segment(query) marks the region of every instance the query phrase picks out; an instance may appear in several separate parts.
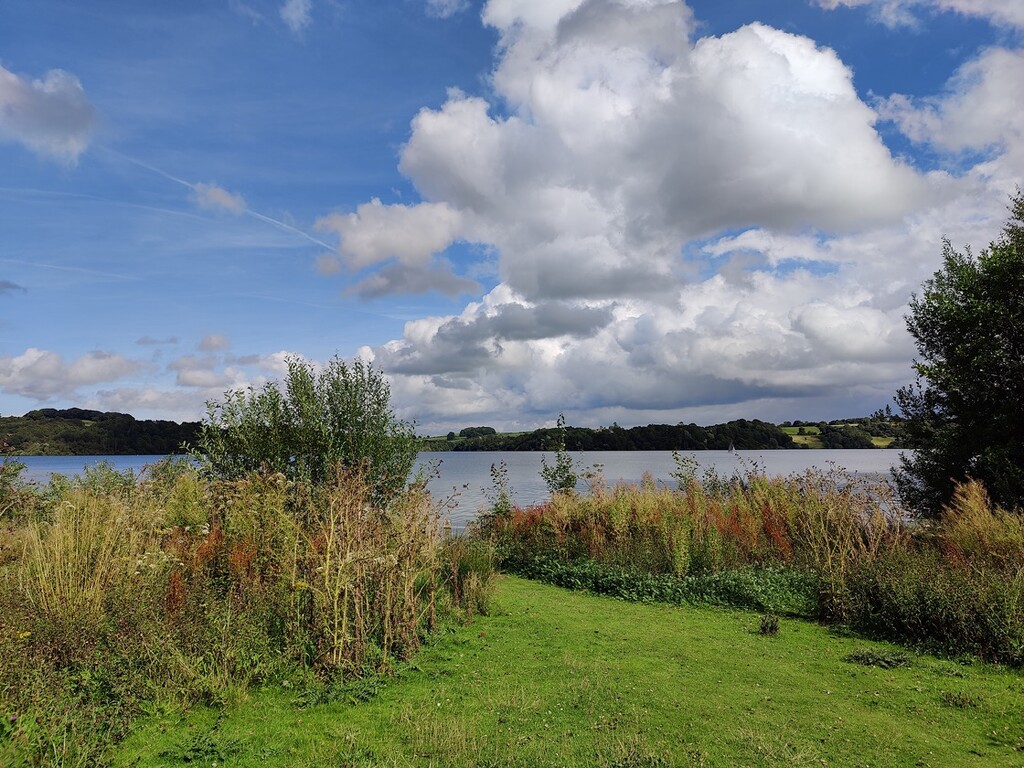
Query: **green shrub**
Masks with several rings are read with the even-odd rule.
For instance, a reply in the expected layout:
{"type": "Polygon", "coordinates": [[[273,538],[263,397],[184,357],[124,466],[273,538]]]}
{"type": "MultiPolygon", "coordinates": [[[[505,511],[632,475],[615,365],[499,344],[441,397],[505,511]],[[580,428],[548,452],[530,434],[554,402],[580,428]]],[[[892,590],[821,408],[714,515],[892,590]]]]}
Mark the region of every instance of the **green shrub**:
{"type": "Polygon", "coordinates": [[[413,426],[396,419],[390,408],[390,389],[381,372],[360,360],[348,364],[335,357],[318,373],[311,364],[295,358],[288,360],[288,372],[282,385],[272,381],[259,390],[228,392],[221,403],[210,402],[194,453],[211,476],[223,479],[241,479],[255,472],[280,473],[290,480],[304,480],[316,484],[332,482],[339,465],[350,471],[362,471],[371,485],[374,499],[382,504],[405,487],[417,453],[413,426]]]}
{"type": "Polygon", "coordinates": [[[785,615],[812,616],[817,614],[817,581],[807,575],[790,569],[750,568],[680,578],[669,574],[655,574],[584,559],[567,562],[555,558],[536,556],[529,559],[509,561],[503,566],[511,573],[571,589],[583,590],[636,602],[651,602],[712,604],[751,608],[785,615]]]}
{"type": "Polygon", "coordinates": [[[937,550],[920,549],[885,552],[861,564],[848,581],[848,591],[843,597],[846,619],[853,628],[871,636],[894,641],[950,656],[973,654],[992,661],[1016,665],[1024,664],[1024,570],[1011,574],[994,570],[982,571],[947,562],[937,550]]]}
{"type": "Polygon", "coordinates": [[[542,468],[541,473],[550,494],[570,494],[574,492],[579,476],[572,458],[566,449],[566,442],[565,437],[566,429],[564,415],[560,414],[557,421],[556,433],[555,456],[554,464],[549,465],[545,456],[541,457],[542,468]]]}

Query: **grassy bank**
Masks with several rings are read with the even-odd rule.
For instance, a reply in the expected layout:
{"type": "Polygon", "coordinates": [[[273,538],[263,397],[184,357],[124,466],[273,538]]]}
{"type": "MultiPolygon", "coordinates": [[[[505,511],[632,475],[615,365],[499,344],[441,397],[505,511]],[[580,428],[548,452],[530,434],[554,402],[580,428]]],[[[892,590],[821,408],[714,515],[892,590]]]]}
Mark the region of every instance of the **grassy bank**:
{"type": "Polygon", "coordinates": [[[837,635],[814,623],[782,619],[777,636],[759,635],[759,614],[735,610],[632,604],[506,577],[501,580],[491,613],[432,642],[395,678],[353,689],[333,702],[302,707],[298,688],[266,690],[235,707],[158,712],[120,748],[118,766],[324,766],[736,766],[834,765],[839,766],[1020,766],[1024,747],[1024,681],[1019,673],[976,663],[961,664],[907,653],[893,646],[837,635]]]}
{"type": "Polygon", "coordinates": [[[237,481],[206,481],[184,462],[156,466],[142,483],[102,465],[73,480],[57,479],[39,492],[7,482],[0,517],[0,766],[104,765],[111,745],[130,732],[137,717],[156,708],[232,702],[261,687],[301,676],[310,685],[327,686],[386,672],[415,654],[421,642],[446,621],[461,620],[485,605],[492,566],[486,548],[444,535],[438,521],[439,509],[419,484],[381,501],[362,474],[339,471],[333,480],[316,486],[268,473],[237,481]]]}
{"type": "Polygon", "coordinates": [[[505,570],[558,584],[635,600],[721,603],[814,617],[873,636],[952,656],[969,654],[1018,667],[1024,663],[1024,517],[993,506],[981,485],[973,481],[960,486],[939,521],[906,525],[886,485],[865,486],[837,471],[772,478],[754,469],[744,476],[694,478],[691,467],[680,466],[678,490],[659,488],[650,480],[638,486],[606,487],[597,477],[590,494],[556,493],[548,504],[517,510],[506,504],[484,521],[505,570]]]}

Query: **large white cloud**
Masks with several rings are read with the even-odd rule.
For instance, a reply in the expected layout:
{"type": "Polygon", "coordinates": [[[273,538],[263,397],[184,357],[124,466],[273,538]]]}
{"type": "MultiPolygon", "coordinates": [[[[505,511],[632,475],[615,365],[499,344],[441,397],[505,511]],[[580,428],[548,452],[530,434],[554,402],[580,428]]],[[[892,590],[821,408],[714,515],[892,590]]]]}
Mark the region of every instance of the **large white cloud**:
{"type": "Polygon", "coordinates": [[[59,69],[49,70],[43,78],[31,80],[16,74],[0,66],[0,140],[13,141],[20,143],[43,155],[47,155],[68,163],[74,163],[88,145],[96,125],[95,111],[87,99],[80,81],[70,73],[59,69]]]}
{"type": "Polygon", "coordinates": [[[809,40],[755,24],[721,37],[689,42],[690,13],[682,3],[590,1],[553,22],[551,7],[489,5],[484,17],[499,25],[505,47],[492,79],[511,114],[499,118],[487,101],[455,92],[441,109],[420,111],[401,159],[401,168],[429,201],[456,209],[464,217],[464,237],[498,246],[503,279],[530,299],[655,294],[670,284],[682,243],[725,229],[758,226],[849,230],[894,221],[926,199],[930,190],[922,177],[891,156],[874,128],[877,114],[856,96],[850,71],[834,54],[809,40]]]}
{"type": "Polygon", "coordinates": [[[743,403],[757,402],[761,412],[787,418],[770,404],[858,402],[878,408],[909,375],[913,346],[902,322],[910,294],[936,266],[941,234],[972,239],[987,226],[998,226],[1003,188],[992,183],[991,167],[960,175],[922,173],[891,154],[875,128],[880,119],[900,120],[897,102],[882,102],[883,116],[856,94],[850,70],[833,51],[804,38],[754,23],[720,37],[695,38],[695,22],[685,4],[663,0],[565,0],[540,3],[491,0],[482,17],[501,34],[492,101],[453,90],[443,106],[417,114],[399,164],[429,205],[446,214],[425,223],[373,202],[345,220],[359,247],[349,261],[368,268],[388,256],[402,264],[401,242],[420,245],[404,261],[417,264],[455,237],[492,246],[499,256],[501,284],[458,316],[426,318],[408,323],[402,338],[365,352],[394,377],[395,395],[422,424],[485,419],[500,425],[530,424],[565,409],[580,419],[669,420],[713,409],[717,417],[751,415],[743,403]]]}

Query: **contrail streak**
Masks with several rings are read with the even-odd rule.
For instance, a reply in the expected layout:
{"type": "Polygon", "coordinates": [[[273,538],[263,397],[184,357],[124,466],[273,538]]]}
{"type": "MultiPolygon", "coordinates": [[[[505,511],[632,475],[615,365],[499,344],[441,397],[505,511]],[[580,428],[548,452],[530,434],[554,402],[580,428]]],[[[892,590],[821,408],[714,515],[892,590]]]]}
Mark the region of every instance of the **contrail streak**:
{"type": "MultiPolygon", "coordinates": [[[[272,225],[282,230],[299,236],[330,251],[334,251],[335,247],[285,222],[255,211],[246,206],[244,213],[253,218],[272,225]]],[[[108,148],[103,148],[104,151],[124,161],[131,163],[185,187],[197,193],[199,185],[177,177],[145,162],[108,148]]]]}
{"type": "Polygon", "coordinates": [[[336,248],[308,234],[302,230],[283,222],[259,213],[246,207],[245,213],[254,218],[271,224],[281,229],[298,235],[313,243],[332,251],[336,248]]]}
{"type": "Polygon", "coordinates": [[[8,258],[0,258],[0,263],[6,263],[62,271],[91,275],[107,278],[111,278],[126,281],[139,281],[141,278],[134,276],[108,272],[79,267],[59,265],[8,258]]]}

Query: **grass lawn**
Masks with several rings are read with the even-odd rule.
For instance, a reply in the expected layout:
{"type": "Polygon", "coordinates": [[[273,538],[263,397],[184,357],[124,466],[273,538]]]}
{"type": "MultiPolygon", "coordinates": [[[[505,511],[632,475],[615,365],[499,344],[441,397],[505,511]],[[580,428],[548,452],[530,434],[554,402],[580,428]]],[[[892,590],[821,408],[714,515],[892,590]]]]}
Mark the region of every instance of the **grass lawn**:
{"type": "Polygon", "coordinates": [[[791,435],[793,442],[801,446],[805,446],[812,449],[824,449],[824,444],[818,435],[791,435]]]}
{"type": "Polygon", "coordinates": [[[156,713],[118,751],[118,766],[613,766],[1019,766],[1024,765],[1024,675],[1015,671],[906,654],[910,666],[887,669],[844,660],[850,653],[870,651],[889,661],[899,657],[896,647],[837,635],[815,624],[783,619],[777,636],[760,635],[758,614],[721,609],[630,604],[503,576],[489,615],[439,637],[395,678],[363,683],[348,700],[303,707],[296,703],[297,689],[270,689],[228,708],[156,713]]]}

